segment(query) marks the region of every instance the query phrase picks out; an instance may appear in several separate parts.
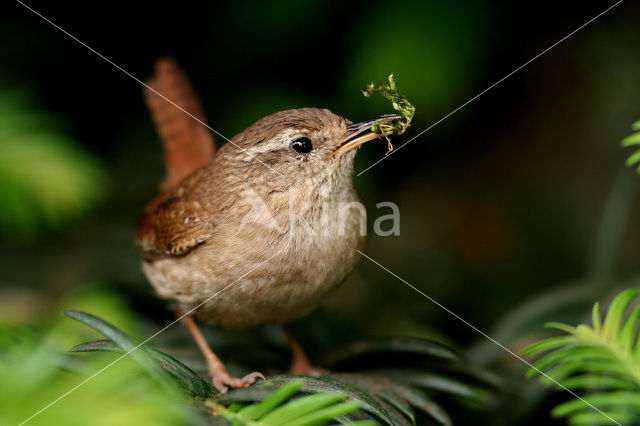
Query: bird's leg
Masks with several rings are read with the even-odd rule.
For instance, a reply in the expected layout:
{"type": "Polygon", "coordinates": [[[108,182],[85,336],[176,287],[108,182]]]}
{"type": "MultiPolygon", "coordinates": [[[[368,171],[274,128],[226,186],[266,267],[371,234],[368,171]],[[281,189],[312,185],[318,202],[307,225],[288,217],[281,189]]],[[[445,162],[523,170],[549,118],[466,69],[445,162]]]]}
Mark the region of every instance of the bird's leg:
{"type": "Polygon", "coordinates": [[[195,321],[191,315],[182,313],[178,308],[176,314],[178,318],[187,329],[193,338],[196,344],[205,358],[210,374],[213,379],[213,384],[220,392],[224,393],[230,388],[241,388],[249,386],[255,382],[257,378],[264,379],[264,376],[258,372],[251,373],[241,378],[234,377],[229,374],[224,364],[209,346],[195,321]]]}
{"type": "Polygon", "coordinates": [[[286,326],[282,325],[282,329],[285,335],[292,354],[292,360],[289,373],[295,375],[302,375],[319,376],[327,373],[327,371],[319,367],[317,367],[312,364],[302,348],[293,335],[286,326]]]}

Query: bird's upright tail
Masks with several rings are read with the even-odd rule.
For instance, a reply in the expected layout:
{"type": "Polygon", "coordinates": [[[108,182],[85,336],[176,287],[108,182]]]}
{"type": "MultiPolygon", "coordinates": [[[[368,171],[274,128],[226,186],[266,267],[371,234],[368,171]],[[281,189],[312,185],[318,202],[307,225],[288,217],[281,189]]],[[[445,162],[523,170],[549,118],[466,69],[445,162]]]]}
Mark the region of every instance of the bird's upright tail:
{"type": "Polygon", "coordinates": [[[162,185],[163,191],[174,186],[184,178],[210,162],[213,158],[215,153],[215,143],[212,134],[207,127],[206,120],[200,101],[193,89],[186,75],[175,60],[170,57],[161,57],[155,64],[154,74],[146,82],[148,86],[143,89],[146,104],[150,110],[154,123],[163,143],[165,154],[166,177],[162,185]]]}

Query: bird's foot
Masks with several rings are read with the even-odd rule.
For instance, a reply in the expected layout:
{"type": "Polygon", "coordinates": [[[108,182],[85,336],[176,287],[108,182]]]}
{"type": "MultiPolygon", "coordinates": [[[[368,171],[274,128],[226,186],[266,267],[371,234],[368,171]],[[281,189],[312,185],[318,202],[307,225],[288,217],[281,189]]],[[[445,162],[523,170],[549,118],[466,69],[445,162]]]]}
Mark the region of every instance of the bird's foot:
{"type": "Polygon", "coordinates": [[[289,374],[296,375],[319,376],[325,375],[329,373],[329,371],[320,367],[313,365],[303,352],[299,351],[294,351],[294,356],[289,370],[289,374]]]}
{"type": "Polygon", "coordinates": [[[292,354],[292,362],[289,370],[289,374],[296,375],[321,376],[329,373],[328,370],[313,365],[298,342],[290,331],[284,326],[281,327],[290,346],[292,354]]]}
{"type": "Polygon", "coordinates": [[[209,372],[213,379],[213,384],[216,389],[223,393],[227,392],[230,388],[240,388],[247,387],[255,383],[258,378],[266,379],[260,372],[253,372],[241,378],[234,377],[229,374],[224,364],[210,348],[192,316],[185,314],[178,308],[176,314],[178,318],[185,326],[194,339],[195,342],[204,356],[209,369],[209,372]]]}
{"type": "Polygon", "coordinates": [[[240,378],[232,376],[227,372],[226,368],[217,366],[214,368],[210,369],[210,373],[213,379],[213,386],[222,393],[226,393],[231,388],[242,388],[247,387],[255,383],[259,379],[265,380],[264,375],[258,372],[251,373],[240,378]]]}

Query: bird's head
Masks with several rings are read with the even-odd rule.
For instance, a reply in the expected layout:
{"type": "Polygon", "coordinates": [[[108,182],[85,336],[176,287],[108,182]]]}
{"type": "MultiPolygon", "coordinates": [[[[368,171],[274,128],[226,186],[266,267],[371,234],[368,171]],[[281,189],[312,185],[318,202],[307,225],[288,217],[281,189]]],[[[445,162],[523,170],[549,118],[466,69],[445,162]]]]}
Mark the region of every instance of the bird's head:
{"type": "Polygon", "coordinates": [[[312,188],[328,186],[331,191],[346,185],[352,186],[353,163],[357,149],[365,143],[378,138],[378,134],[371,132],[371,124],[389,122],[400,119],[399,115],[392,115],[354,124],[326,109],[303,108],[282,111],[269,115],[259,120],[237,135],[217,153],[216,161],[224,168],[239,174],[249,182],[265,181],[270,186],[283,190],[294,189],[298,186],[306,186],[312,188]]]}

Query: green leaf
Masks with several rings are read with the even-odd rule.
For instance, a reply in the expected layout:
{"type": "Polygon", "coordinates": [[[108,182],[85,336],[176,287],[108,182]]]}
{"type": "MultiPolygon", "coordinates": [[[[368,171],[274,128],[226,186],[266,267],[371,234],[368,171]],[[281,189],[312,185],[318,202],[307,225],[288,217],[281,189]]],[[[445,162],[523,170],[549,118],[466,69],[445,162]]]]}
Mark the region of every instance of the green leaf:
{"type": "Polygon", "coordinates": [[[260,422],[271,425],[280,425],[294,420],[340,401],[344,401],[344,395],[336,393],[317,393],[319,394],[308,395],[294,400],[283,406],[279,407],[260,419],[260,422]]]}
{"type": "Polygon", "coordinates": [[[637,327],[640,317],[640,305],[636,305],[631,312],[627,318],[621,331],[618,339],[621,345],[625,350],[629,351],[633,349],[635,345],[634,342],[636,338],[637,327]]]}
{"type": "Polygon", "coordinates": [[[451,426],[452,424],[451,418],[441,406],[426,396],[424,392],[409,386],[395,385],[394,390],[397,394],[405,399],[413,406],[423,411],[443,426],[451,426]]]}
{"type": "MultiPolygon", "coordinates": [[[[144,346],[141,348],[158,361],[163,368],[177,380],[182,387],[195,396],[206,398],[214,394],[213,388],[204,380],[192,370],[188,367],[169,355],[155,349],[144,346]]],[[[69,352],[94,352],[99,351],[116,352],[123,353],[122,349],[110,340],[98,340],[83,343],[71,348],[69,352]]]]}
{"type": "Polygon", "coordinates": [[[133,340],[123,332],[111,324],[91,314],[82,311],[74,310],[68,310],[63,313],[69,317],[78,321],[92,328],[111,340],[121,348],[126,353],[119,357],[115,362],[129,354],[137,362],[156,380],[161,384],[169,389],[174,389],[174,383],[157,363],[153,361],[145,351],[139,351],[140,345],[136,345],[133,340]]]}
{"type": "MultiPolygon", "coordinates": [[[[640,145],[640,131],[627,137],[623,139],[621,143],[623,147],[633,146],[634,145],[640,145]]],[[[640,150],[636,150],[626,161],[626,166],[628,167],[640,162],[640,150]]],[[[640,130],[639,120],[632,124],[632,130],[640,130]]],[[[640,173],[640,164],[637,168],[638,175],[640,173]]]]}
{"type": "Polygon", "coordinates": [[[231,389],[220,397],[217,402],[224,405],[227,405],[235,403],[246,403],[250,402],[261,401],[267,398],[273,393],[274,389],[271,383],[267,380],[246,388],[231,389]]]}
{"type": "Polygon", "coordinates": [[[576,328],[574,327],[568,326],[568,325],[556,322],[548,322],[543,325],[547,328],[552,328],[563,331],[570,334],[575,334],[576,332],[576,328]]]}
{"type": "Polygon", "coordinates": [[[635,152],[626,160],[625,165],[627,166],[631,166],[638,162],[640,162],[640,150],[639,150],[635,152]]]}
{"type": "Polygon", "coordinates": [[[459,397],[472,400],[477,399],[479,394],[475,388],[453,378],[438,374],[417,370],[393,370],[385,374],[399,382],[427,390],[445,393],[459,397]]]}
{"type": "Polygon", "coordinates": [[[393,418],[402,418],[401,414],[396,412],[393,408],[388,406],[356,387],[347,385],[335,379],[324,376],[317,377],[303,376],[284,376],[277,376],[269,377],[269,382],[281,386],[293,380],[303,379],[304,383],[301,389],[304,392],[325,392],[329,393],[334,392],[338,392],[344,394],[348,399],[358,401],[362,404],[362,409],[372,414],[389,425],[394,425],[393,418]]]}
{"type": "Polygon", "coordinates": [[[586,374],[579,376],[574,376],[563,380],[562,384],[565,388],[574,389],[595,389],[599,388],[620,389],[637,389],[637,386],[627,380],[610,376],[598,376],[591,374],[586,374]]]}
{"type": "Polygon", "coordinates": [[[361,408],[361,403],[357,401],[350,401],[324,408],[315,412],[309,414],[299,419],[294,420],[287,423],[281,424],[281,426],[310,426],[322,424],[335,418],[355,411],[361,408]]]}
{"type": "Polygon", "coordinates": [[[640,144],[640,133],[636,133],[626,137],[622,140],[621,145],[624,147],[626,147],[637,144],[640,144]]]}
{"type": "MultiPolygon", "coordinates": [[[[211,403],[219,413],[234,425],[251,425],[256,426],[265,425],[318,425],[329,421],[348,422],[346,417],[355,414],[362,406],[361,402],[352,400],[344,403],[345,395],[338,393],[315,393],[311,395],[306,395],[290,400],[297,393],[302,390],[305,382],[309,378],[301,377],[287,381],[275,383],[271,378],[265,382],[252,386],[252,388],[268,389],[271,394],[258,403],[234,410],[219,405],[223,398],[211,403]]],[[[262,395],[252,395],[260,398],[262,395]]],[[[371,422],[366,422],[362,424],[371,424],[371,422]]]]}
{"type": "Polygon", "coordinates": [[[302,386],[303,382],[302,380],[296,380],[288,383],[274,392],[268,397],[258,404],[249,406],[239,411],[239,414],[251,420],[255,420],[259,419],[268,413],[288,399],[293,395],[299,391],[302,386]]]}
{"type": "Polygon", "coordinates": [[[352,384],[366,392],[376,396],[385,401],[399,411],[413,423],[415,423],[415,415],[409,403],[398,395],[395,390],[396,383],[389,377],[373,372],[366,372],[361,374],[343,373],[331,373],[330,376],[349,384],[352,384]]]}
{"type": "MultiPolygon", "coordinates": [[[[570,424],[616,424],[616,422],[598,413],[589,404],[595,406],[614,419],[640,418],[640,358],[635,346],[639,344],[636,334],[640,323],[640,305],[635,306],[625,318],[630,305],[637,301],[640,293],[637,289],[628,289],[618,294],[610,304],[604,318],[604,323],[600,320],[599,304],[595,303],[592,312],[593,328],[581,323],[575,328],[559,324],[555,327],[572,335],[544,340],[528,347],[525,351],[531,355],[545,353],[542,357],[533,363],[534,367],[544,370],[549,377],[542,377],[541,382],[549,384],[553,382],[558,388],[583,389],[590,393],[582,399],[577,398],[556,406],[551,413],[553,417],[567,417],[570,424]]],[[[536,372],[528,371],[527,376],[533,376],[536,372]]]]}
{"type": "Polygon", "coordinates": [[[607,408],[612,407],[621,407],[632,408],[636,410],[640,410],[640,399],[637,392],[632,392],[621,391],[596,394],[586,396],[581,399],[575,399],[561,404],[555,407],[550,414],[555,417],[563,417],[574,413],[581,410],[591,411],[595,407],[603,411],[607,408]]]}
{"type": "Polygon", "coordinates": [[[592,326],[596,334],[599,334],[601,327],[601,320],[600,315],[599,304],[597,301],[594,305],[592,312],[592,326]]]}
{"type": "Polygon", "coordinates": [[[534,356],[544,352],[571,344],[579,341],[576,337],[572,336],[559,336],[540,341],[532,344],[526,347],[519,352],[521,356],[534,356]]]}
{"type": "Polygon", "coordinates": [[[525,376],[528,379],[540,374],[550,367],[556,365],[560,361],[572,353],[575,347],[573,346],[568,346],[555,350],[544,355],[537,360],[530,364],[533,366],[527,372],[525,376]]]}
{"type": "Polygon", "coordinates": [[[338,417],[334,420],[340,424],[350,424],[361,421],[366,421],[373,422],[373,424],[377,425],[381,424],[375,419],[375,417],[368,413],[362,410],[359,410],[352,413],[338,417]]]}
{"type": "Polygon", "coordinates": [[[565,378],[578,373],[590,372],[593,374],[599,373],[616,374],[623,376],[628,375],[629,371],[622,363],[612,358],[610,358],[599,360],[593,360],[588,357],[585,359],[580,359],[580,361],[572,362],[567,362],[556,367],[546,372],[547,377],[542,376],[540,380],[544,383],[554,383],[548,378],[549,377],[558,382],[562,383],[565,378]]]}
{"type": "Polygon", "coordinates": [[[629,305],[639,294],[638,290],[634,289],[627,289],[615,297],[615,298],[609,307],[606,314],[602,332],[603,338],[608,339],[616,340],[618,333],[622,326],[623,318],[626,310],[629,305]]]}
{"type": "Polygon", "coordinates": [[[583,426],[606,425],[631,425],[634,418],[634,416],[627,412],[617,412],[608,410],[606,414],[610,417],[604,417],[602,413],[592,410],[592,412],[586,412],[574,414],[570,419],[569,424],[574,425],[583,426]]]}

